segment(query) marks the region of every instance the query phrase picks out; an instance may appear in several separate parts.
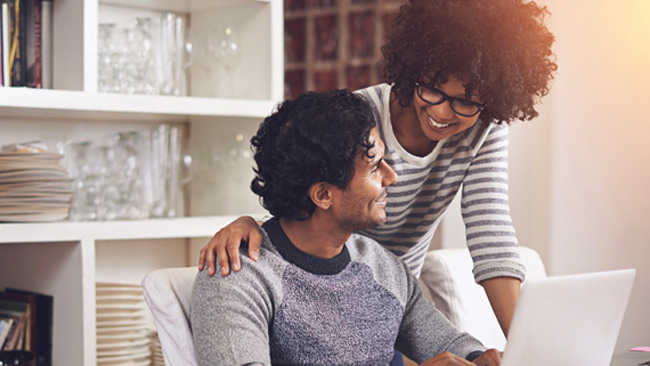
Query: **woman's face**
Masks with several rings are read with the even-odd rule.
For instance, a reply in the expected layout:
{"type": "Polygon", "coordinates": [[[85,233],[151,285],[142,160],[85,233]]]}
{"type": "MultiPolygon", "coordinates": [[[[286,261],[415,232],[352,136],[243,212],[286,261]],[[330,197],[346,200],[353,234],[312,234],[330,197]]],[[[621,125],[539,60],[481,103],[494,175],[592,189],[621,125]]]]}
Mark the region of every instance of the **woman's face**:
{"type": "MultiPolygon", "coordinates": [[[[416,88],[414,91],[413,106],[423,133],[429,139],[433,141],[438,141],[454,135],[466,130],[474,125],[478,120],[480,116],[480,112],[473,116],[469,117],[464,116],[457,113],[452,110],[449,100],[444,100],[442,103],[435,105],[428,103],[419,96],[416,88]]],[[[434,86],[448,96],[467,100],[465,97],[465,88],[464,83],[457,75],[451,74],[445,84],[437,84],[434,86]]],[[[468,101],[478,103],[482,103],[479,93],[474,93],[468,101]]],[[[430,85],[431,78],[425,77],[422,81],[422,85],[430,85]]]]}

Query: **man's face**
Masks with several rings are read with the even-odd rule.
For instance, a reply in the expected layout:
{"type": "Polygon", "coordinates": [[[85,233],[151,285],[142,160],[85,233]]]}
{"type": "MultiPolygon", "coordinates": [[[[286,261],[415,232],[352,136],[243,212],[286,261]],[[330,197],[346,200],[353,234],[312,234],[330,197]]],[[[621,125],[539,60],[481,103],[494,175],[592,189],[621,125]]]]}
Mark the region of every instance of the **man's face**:
{"type": "Polygon", "coordinates": [[[397,180],[397,174],[384,160],[384,144],[379,135],[377,129],[373,128],[370,133],[369,142],[375,144],[368,154],[373,158],[368,158],[363,150],[357,155],[354,174],[347,188],[343,189],[333,188],[333,202],[332,206],[335,219],[341,228],[351,232],[383,224],[386,220],[386,187],[395,184],[397,180]]]}

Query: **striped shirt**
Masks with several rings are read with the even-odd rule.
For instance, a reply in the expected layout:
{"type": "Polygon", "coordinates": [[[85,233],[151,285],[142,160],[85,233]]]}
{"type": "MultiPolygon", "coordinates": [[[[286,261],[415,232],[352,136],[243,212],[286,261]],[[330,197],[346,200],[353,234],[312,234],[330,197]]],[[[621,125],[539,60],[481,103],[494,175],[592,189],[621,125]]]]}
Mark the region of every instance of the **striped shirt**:
{"type": "Polygon", "coordinates": [[[509,212],[507,158],[508,130],[506,125],[477,123],[463,132],[440,141],[431,153],[423,157],[414,156],[406,151],[398,142],[393,131],[390,119],[390,85],[382,84],[357,91],[371,102],[378,129],[386,147],[385,160],[399,175],[398,183],[388,188],[386,213],[388,218],[384,225],[361,231],[363,235],[373,238],[401,258],[415,275],[419,277],[425,256],[436,229],[458,190],[462,187],[461,210],[466,230],[467,244],[474,263],[473,274],[477,282],[503,276],[524,279],[525,269],[519,258],[517,247],[518,243],[509,212]]]}

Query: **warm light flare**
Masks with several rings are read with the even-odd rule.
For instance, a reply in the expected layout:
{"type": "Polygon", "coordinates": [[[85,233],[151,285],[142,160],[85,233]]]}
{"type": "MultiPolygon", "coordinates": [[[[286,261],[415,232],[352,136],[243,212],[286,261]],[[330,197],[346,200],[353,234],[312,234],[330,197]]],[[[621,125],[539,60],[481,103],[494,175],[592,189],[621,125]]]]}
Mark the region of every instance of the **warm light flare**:
{"type": "Polygon", "coordinates": [[[623,43],[627,46],[626,49],[629,50],[630,61],[636,64],[640,62],[650,69],[650,0],[633,0],[628,2],[621,2],[616,4],[616,6],[623,6],[625,11],[620,23],[619,35],[623,43]]]}

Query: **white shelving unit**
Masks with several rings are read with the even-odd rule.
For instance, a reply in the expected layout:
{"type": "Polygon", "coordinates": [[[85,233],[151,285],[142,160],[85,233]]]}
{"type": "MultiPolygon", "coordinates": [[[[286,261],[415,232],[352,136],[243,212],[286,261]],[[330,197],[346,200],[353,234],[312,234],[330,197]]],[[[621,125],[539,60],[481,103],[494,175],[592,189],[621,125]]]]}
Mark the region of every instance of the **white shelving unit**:
{"type": "MultiPolygon", "coordinates": [[[[159,123],[180,124],[189,132],[193,157],[214,153],[214,146],[247,139],[261,121],[283,97],[283,31],[282,0],[55,0],[54,5],[54,89],[0,88],[0,144],[52,137],[73,140],[92,138],[119,131],[150,128],[159,123]],[[219,65],[192,70],[189,97],[106,94],[97,92],[97,30],[104,17],[121,12],[127,14],[141,12],[171,12],[185,15],[194,31],[200,34],[226,23],[238,31],[242,50],[241,64],[233,70],[234,84],[230,85],[226,95],[216,73],[210,72],[219,65]]],[[[190,196],[191,217],[132,221],[94,222],[66,222],[27,224],[0,223],[0,287],[13,286],[54,295],[54,332],[53,355],[55,365],[96,365],[96,340],[95,281],[120,281],[139,282],[144,274],[156,268],[195,265],[199,247],[220,228],[242,213],[260,212],[257,201],[248,191],[250,166],[234,166],[224,171],[209,172],[209,185],[193,189],[190,196]]]]}

